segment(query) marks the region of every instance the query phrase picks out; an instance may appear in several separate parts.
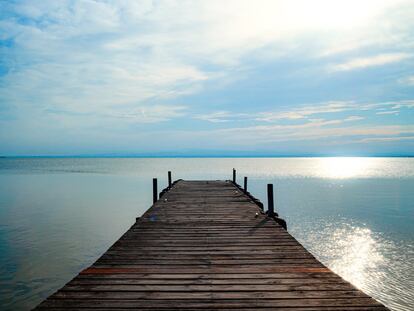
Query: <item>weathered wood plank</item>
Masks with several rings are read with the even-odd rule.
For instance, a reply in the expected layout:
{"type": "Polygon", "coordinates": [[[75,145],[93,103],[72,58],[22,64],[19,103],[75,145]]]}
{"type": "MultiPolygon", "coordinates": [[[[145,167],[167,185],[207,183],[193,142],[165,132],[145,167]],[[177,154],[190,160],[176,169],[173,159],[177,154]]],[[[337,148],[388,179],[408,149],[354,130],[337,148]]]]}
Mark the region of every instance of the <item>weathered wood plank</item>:
{"type": "Polygon", "coordinates": [[[175,183],[119,240],[90,267],[84,270],[65,286],[38,306],[37,310],[76,310],[83,309],[106,310],[129,310],[133,309],[148,310],[249,310],[272,309],[293,311],[340,310],[378,311],[388,309],[359,290],[324,266],[284,229],[265,214],[253,200],[230,182],[222,181],[181,181],[175,183]]]}
{"type": "MultiPolygon", "coordinates": [[[[315,307],[318,311],[322,307],[326,308],[337,307],[342,307],[342,310],[353,310],[348,308],[353,307],[357,310],[362,310],[357,307],[382,307],[382,305],[374,301],[370,298],[364,298],[314,299],[256,299],[258,298],[250,299],[238,300],[225,299],[227,300],[213,299],[204,301],[187,299],[185,300],[174,299],[164,300],[151,300],[145,299],[125,300],[111,299],[104,300],[96,299],[52,299],[45,300],[43,307],[57,307],[80,308],[111,308],[116,309],[120,308],[150,309],[165,309],[169,310],[192,309],[204,309],[209,308],[217,310],[227,308],[233,309],[256,308],[292,308],[297,307],[308,308],[315,307]]],[[[389,310],[384,307],[378,310],[389,310]]]]}
{"type": "Polygon", "coordinates": [[[295,278],[273,279],[240,278],[230,279],[197,279],[190,278],[172,279],[164,278],[158,279],[146,278],[143,276],[136,278],[77,278],[68,283],[70,285],[84,285],[88,284],[99,285],[162,285],[203,285],[201,284],[210,285],[244,285],[242,284],[251,285],[263,285],[267,287],[267,289],[273,289],[267,285],[284,285],[297,284],[301,285],[318,284],[345,284],[350,285],[338,277],[313,279],[307,278],[295,278]]]}
{"type": "Polygon", "coordinates": [[[192,284],[184,285],[160,284],[155,285],[141,284],[88,284],[82,283],[75,284],[71,282],[62,289],[62,291],[114,291],[131,292],[142,291],[191,292],[195,291],[212,292],[221,291],[219,292],[244,291],[270,291],[274,292],[297,291],[350,291],[354,290],[357,291],[354,287],[347,283],[315,284],[273,284],[270,287],[269,284],[260,285],[246,284],[231,284],[233,285],[213,284],[196,285],[192,284]]]}

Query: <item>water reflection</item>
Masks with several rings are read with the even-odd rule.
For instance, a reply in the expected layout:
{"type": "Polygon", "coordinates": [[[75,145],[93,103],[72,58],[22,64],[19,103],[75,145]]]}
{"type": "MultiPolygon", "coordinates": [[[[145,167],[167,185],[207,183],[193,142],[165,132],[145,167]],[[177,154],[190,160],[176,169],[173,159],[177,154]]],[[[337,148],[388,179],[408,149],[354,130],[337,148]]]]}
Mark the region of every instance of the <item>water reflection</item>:
{"type": "Polygon", "coordinates": [[[165,180],[165,172],[169,170],[173,171],[173,178],[194,179],[216,179],[229,178],[229,171],[234,167],[238,169],[238,173],[254,178],[296,177],[341,179],[350,178],[414,178],[414,158],[381,158],[359,157],[327,157],[325,158],[185,158],[87,158],[81,159],[77,158],[53,159],[0,159],[0,174],[18,173],[23,174],[49,174],[66,173],[75,174],[79,173],[84,174],[126,175],[149,179],[155,177],[159,177],[161,182],[165,180]]]}
{"type": "Polygon", "coordinates": [[[411,264],[413,257],[413,245],[405,245],[405,252],[400,252],[404,245],[394,240],[389,239],[361,224],[356,225],[349,219],[342,219],[340,223],[336,221],[328,222],[312,223],[312,228],[302,228],[300,233],[297,228],[293,228],[294,234],[315,256],[336,273],[360,289],[384,303],[392,310],[411,311],[414,304],[414,282],[413,275],[414,269],[411,264]]]}
{"type": "Polygon", "coordinates": [[[159,177],[159,188],[166,186],[166,171],[173,170],[173,178],[194,179],[230,179],[233,166],[238,169],[239,183],[242,176],[249,176],[249,190],[266,203],[266,183],[275,183],[277,211],[287,220],[289,231],[326,265],[394,310],[403,311],[413,310],[414,300],[414,242],[414,205],[414,158],[278,158],[176,159],[0,159],[0,310],[27,310],[67,282],[84,267],[90,264],[127,230],[135,218],[143,213],[151,203],[152,177],[159,177]]]}
{"type": "Polygon", "coordinates": [[[379,266],[384,264],[385,259],[378,248],[380,245],[374,238],[371,230],[367,228],[345,226],[347,227],[335,229],[332,235],[332,247],[327,250],[331,259],[330,267],[346,279],[351,280],[354,285],[360,288],[365,287],[366,283],[370,281],[370,275],[373,270],[378,270],[379,266]]]}
{"type": "Polygon", "coordinates": [[[324,158],[320,159],[320,163],[322,171],[322,173],[325,177],[342,179],[368,175],[368,172],[374,169],[380,165],[381,159],[370,158],[352,157],[334,157],[332,158],[324,158]]]}

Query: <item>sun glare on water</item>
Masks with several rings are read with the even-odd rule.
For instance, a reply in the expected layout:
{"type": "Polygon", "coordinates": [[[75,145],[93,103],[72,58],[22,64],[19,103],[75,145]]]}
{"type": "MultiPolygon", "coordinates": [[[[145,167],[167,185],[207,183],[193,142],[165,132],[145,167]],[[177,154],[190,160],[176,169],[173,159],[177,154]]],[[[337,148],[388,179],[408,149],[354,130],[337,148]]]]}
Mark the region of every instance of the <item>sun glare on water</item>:
{"type": "Polygon", "coordinates": [[[381,253],[381,247],[386,247],[375,238],[373,233],[369,228],[357,227],[353,227],[348,225],[341,228],[337,228],[330,232],[332,241],[330,242],[331,248],[327,251],[332,259],[330,266],[334,271],[353,283],[357,287],[362,288],[374,281],[373,278],[377,281],[381,280],[382,275],[372,275],[372,271],[378,270],[380,265],[384,265],[385,259],[381,253]]]}
{"type": "Polygon", "coordinates": [[[370,158],[350,157],[334,157],[332,158],[324,158],[320,160],[321,173],[324,177],[333,178],[337,178],[341,179],[346,178],[357,177],[369,175],[369,171],[373,169],[377,162],[370,158]]]}

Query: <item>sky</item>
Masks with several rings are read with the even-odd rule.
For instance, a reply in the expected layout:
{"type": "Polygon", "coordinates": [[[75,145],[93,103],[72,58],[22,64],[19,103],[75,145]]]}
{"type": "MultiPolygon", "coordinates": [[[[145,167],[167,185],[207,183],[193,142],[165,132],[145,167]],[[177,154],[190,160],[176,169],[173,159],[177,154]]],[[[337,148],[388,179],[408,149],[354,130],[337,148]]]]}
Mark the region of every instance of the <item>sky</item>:
{"type": "Polygon", "coordinates": [[[335,0],[169,1],[48,1],[2,1],[0,5],[0,155],[308,155],[414,155],[414,1],[400,0],[335,0]]]}

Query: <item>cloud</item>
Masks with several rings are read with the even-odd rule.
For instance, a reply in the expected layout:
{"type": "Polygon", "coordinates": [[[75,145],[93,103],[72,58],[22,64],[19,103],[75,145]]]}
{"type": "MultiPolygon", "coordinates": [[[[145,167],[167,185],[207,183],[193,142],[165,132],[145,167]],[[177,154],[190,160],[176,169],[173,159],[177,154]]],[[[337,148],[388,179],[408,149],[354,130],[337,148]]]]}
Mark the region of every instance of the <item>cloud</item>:
{"type": "Polygon", "coordinates": [[[365,119],[364,117],[360,116],[350,116],[346,118],[345,117],[344,121],[349,122],[355,121],[359,121],[365,119]]]}
{"type": "Polygon", "coordinates": [[[383,65],[402,61],[412,57],[412,55],[407,53],[390,53],[386,54],[382,54],[370,57],[366,57],[356,58],[350,60],[344,63],[334,65],[330,67],[330,71],[347,71],[369,67],[379,66],[383,65]]]}
{"type": "Polygon", "coordinates": [[[156,106],[147,106],[138,108],[128,109],[123,112],[112,112],[110,111],[103,116],[114,118],[118,118],[131,121],[131,122],[146,123],[153,123],[165,121],[173,119],[178,117],[182,117],[186,115],[185,111],[187,107],[181,106],[154,105],[156,106]]]}
{"type": "Polygon", "coordinates": [[[244,145],[248,145],[254,143],[260,145],[269,143],[303,141],[329,141],[334,144],[340,141],[347,144],[352,143],[361,142],[361,139],[388,138],[394,138],[403,135],[410,135],[414,134],[414,126],[348,126],[342,126],[343,121],[339,120],[311,122],[299,125],[286,125],[257,126],[242,128],[221,129],[211,132],[224,144],[234,141],[239,141],[238,138],[244,137],[240,142],[244,145]]]}
{"type": "MultiPolygon", "coordinates": [[[[329,1],[317,0],[310,4],[306,1],[262,1],[259,6],[249,1],[229,1],[224,4],[220,1],[178,3],[169,1],[158,2],[143,1],[138,4],[133,1],[109,2],[77,1],[57,5],[52,1],[32,2],[4,5],[4,18],[0,25],[4,38],[13,40],[14,48],[9,51],[10,62],[7,66],[17,65],[18,76],[6,77],[4,82],[9,88],[23,80],[23,76],[40,87],[40,83],[49,84],[50,80],[65,81],[68,77],[73,79],[67,87],[64,83],[49,86],[50,91],[68,89],[67,96],[77,88],[85,94],[94,93],[97,98],[97,87],[109,87],[118,98],[137,102],[152,98],[177,97],[201,90],[203,82],[222,76],[222,72],[232,72],[246,55],[255,51],[257,55],[275,55],[279,57],[289,54],[293,48],[297,48],[297,43],[291,44],[292,40],[318,30],[325,29],[327,24],[333,29],[342,30],[348,25],[351,16],[353,25],[365,26],[367,21],[373,22],[376,15],[403,2],[399,1],[368,1],[363,4],[353,1],[333,4],[329,1]],[[206,65],[219,64],[214,73],[205,70],[206,65]],[[270,49],[279,53],[270,53],[270,49]],[[167,89],[160,92],[160,87],[167,89]]],[[[15,91],[30,93],[30,90],[20,89],[15,91]]],[[[94,99],[85,96],[84,102],[94,99]]],[[[108,93],[101,97],[107,99],[108,93]]]]}
{"type": "Polygon", "coordinates": [[[276,123],[283,121],[294,122],[294,128],[309,121],[314,125],[316,121],[325,121],[325,119],[331,120],[335,123],[352,122],[364,120],[375,115],[397,115],[401,112],[395,109],[409,109],[414,108],[414,101],[406,100],[402,101],[373,103],[359,103],[352,101],[332,101],[320,103],[303,105],[276,112],[268,111],[249,113],[243,113],[228,111],[215,111],[210,113],[198,114],[192,116],[194,119],[206,121],[213,123],[229,123],[233,122],[246,121],[259,123],[263,122],[270,123],[276,123]],[[370,114],[366,116],[356,115],[353,113],[361,113],[370,114]],[[324,115],[324,119],[319,117],[324,115]]]}
{"type": "Polygon", "coordinates": [[[235,144],[241,148],[247,147],[252,144],[259,146],[264,146],[270,143],[286,142],[293,143],[308,142],[323,143],[333,146],[340,144],[347,145],[362,142],[365,138],[367,142],[409,141],[407,139],[399,139],[398,137],[414,134],[414,127],[410,125],[393,125],[371,124],[376,114],[388,114],[395,113],[393,109],[397,106],[401,109],[406,109],[406,114],[410,113],[409,109],[414,108],[412,100],[390,102],[370,103],[345,102],[335,101],[303,106],[279,112],[260,112],[253,114],[244,114],[238,119],[229,111],[224,111],[203,115],[201,119],[213,122],[225,122],[228,127],[219,129],[212,129],[208,131],[192,131],[191,137],[184,135],[185,139],[198,139],[202,140],[209,136],[215,138],[215,143],[223,146],[235,144]],[[242,121],[257,122],[255,125],[234,127],[233,121],[242,121]],[[365,115],[358,115],[354,112],[363,113],[365,115]],[[357,121],[370,120],[366,123],[357,121]]]}
{"type": "MultiPolygon", "coordinates": [[[[376,114],[390,114],[395,113],[395,109],[408,108],[406,109],[414,108],[414,102],[409,100],[402,101],[373,103],[360,103],[353,101],[332,101],[320,103],[304,105],[287,110],[276,112],[260,112],[253,118],[258,121],[273,122],[280,120],[295,120],[306,119],[314,115],[329,114],[334,114],[350,112],[360,112],[376,110],[384,110],[376,114]]],[[[364,116],[348,116],[346,121],[355,121],[364,119],[364,116]]]]}
{"type": "Polygon", "coordinates": [[[288,111],[274,112],[266,112],[260,113],[256,120],[261,121],[271,122],[276,120],[287,119],[293,120],[298,119],[302,119],[316,114],[329,113],[334,113],[349,110],[349,106],[353,106],[353,102],[339,101],[332,101],[332,102],[317,104],[312,105],[312,104],[305,105],[301,107],[292,109],[288,111]]]}
{"type": "Polygon", "coordinates": [[[414,85],[414,76],[410,76],[406,77],[399,79],[399,82],[403,84],[410,85],[414,85]]]}
{"type": "Polygon", "coordinates": [[[393,110],[389,111],[381,111],[375,113],[378,115],[398,115],[399,113],[399,111],[396,111],[393,110]]]}
{"type": "Polygon", "coordinates": [[[197,119],[214,123],[229,122],[231,118],[235,118],[234,117],[230,112],[226,111],[217,111],[219,112],[215,112],[207,114],[202,114],[194,116],[195,119],[197,119]]]}
{"type": "Polygon", "coordinates": [[[388,142],[409,141],[413,140],[414,142],[414,136],[404,136],[400,137],[380,137],[366,138],[356,141],[356,143],[360,143],[377,142],[388,142]]]}
{"type": "Polygon", "coordinates": [[[242,113],[227,111],[218,111],[209,113],[202,114],[198,114],[192,117],[194,118],[194,119],[206,121],[213,123],[217,123],[236,122],[246,120],[251,120],[253,119],[255,114],[253,113],[242,113]]]}
{"type": "MultiPolygon", "coordinates": [[[[104,136],[116,129],[124,129],[121,135],[135,137],[133,125],[162,122],[177,119],[174,126],[190,133],[206,125],[200,121],[215,123],[217,127],[231,127],[233,122],[243,121],[255,126],[289,123],[292,131],[319,127],[349,124],[368,117],[363,112],[377,111],[384,115],[414,106],[414,101],[383,102],[362,104],[352,101],[359,94],[350,94],[346,84],[332,84],[325,69],[328,62],[332,63],[336,71],[348,71],[398,62],[410,58],[413,45],[412,3],[403,0],[331,1],[327,0],[303,1],[296,0],[230,1],[62,1],[38,1],[0,2],[0,103],[1,119],[8,121],[0,124],[2,132],[12,124],[16,134],[11,138],[3,136],[2,141],[18,140],[17,136],[28,138],[40,128],[44,129],[43,134],[59,130],[87,135],[92,128],[104,136]],[[333,85],[342,100],[332,102],[326,88],[333,85]],[[304,84],[311,86],[315,94],[299,94],[304,84]],[[313,105],[299,105],[305,98],[308,102],[323,101],[313,105]],[[291,104],[283,92],[294,99],[291,104]],[[182,117],[188,118],[189,122],[179,122],[182,117]],[[348,61],[338,62],[338,56],[348,61]]],[[[384,100],[397,97],[386,88],[388,95],[384,100]]],[[[360,97],[360,101],[369,101],[376,96],[360,97]]],[[[39,134],[36,138],[45,144],[48,140],[39,134]]],[[[152,127],[141,129],[150,136],[152,127]]],[[[265,130],[263,136],[272,132],[265,130]]]]}

